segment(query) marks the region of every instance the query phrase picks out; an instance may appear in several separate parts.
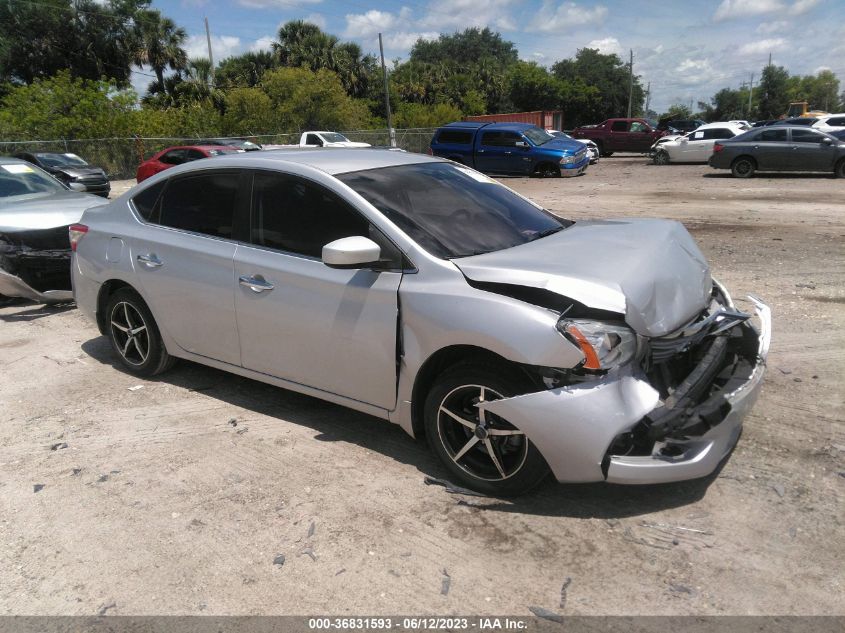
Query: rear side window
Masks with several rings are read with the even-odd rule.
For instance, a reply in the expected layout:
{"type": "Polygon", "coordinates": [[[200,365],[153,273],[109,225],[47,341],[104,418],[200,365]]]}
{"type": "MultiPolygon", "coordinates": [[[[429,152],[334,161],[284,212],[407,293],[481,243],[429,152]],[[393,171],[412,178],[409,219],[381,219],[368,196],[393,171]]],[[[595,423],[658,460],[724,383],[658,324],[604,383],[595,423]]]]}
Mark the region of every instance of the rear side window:
{"type": "Polygon", "coordinates": [[[203,152],[195,149],[191,149],[187,151],[187,156],[186,160],[189,161],[199,160],[207,157],[203,152]]]}
{"type": "Polygon", "coordinates": [[[835,117],[827,120],[825,124],[829,126],[845,126],[845,117],[835,117]]]}
{"type": "Polygon", "coordinates": [[[765,129],[754,140],[762,142],[786,142],[787,138],[787,131],[784,129],[765,129]]]}
{"type": "Polygon", "coordinates": [[[445,129],[440,131],[437,138],[437,142],[441,143],[460,144],[469,145],[472,140],[472,133],[468,131],[460,130],[445,129]]]}
{"type": "Polygon", "coordinates": [[[158,159],[163,163],[176,165],[181,164],[185,162],[186,156],[186,150],[182,149],[178,149],[167,152],[158,159]]]}
{"type": "Polygon", "coordinates": [[[132,204],[139,215],[146,221],[152,221],[155,208],[166,182],[163,180],[154,185],[145,189],[132,198],[132,204]]]}
{"type": "Polygon", "coordinates": [[[714,129],[708,129],[703,131],[703,138],[706,139],[715,139],[715,140],[732,138],[736,135],[729,129],[721,128],[716,128],[714,129]]]}
{"type": "Polygon", "coordinates": [[[209,236],[231,239],[233,229],[233,219],[238,193],[238,174],[234,172],[204,172],[204,173],[171,180],[161,199],[158,224],[169,227],[203,234],[209,236]]]}
{"type": "Polygon", "coordinates": [[[503,143],[503,136],[502,132],[496,132],[492,131],[490,132],[486,132],[482,134],[481,144],[487,146],[501,146],[503,143]]]}
{"type": "Polygon", "coordinates": [[[629,125],[627,121],[614,121],[611,127],[611,131],[619,131],[623,132],[628,130],[628,125],[629,125]]]}

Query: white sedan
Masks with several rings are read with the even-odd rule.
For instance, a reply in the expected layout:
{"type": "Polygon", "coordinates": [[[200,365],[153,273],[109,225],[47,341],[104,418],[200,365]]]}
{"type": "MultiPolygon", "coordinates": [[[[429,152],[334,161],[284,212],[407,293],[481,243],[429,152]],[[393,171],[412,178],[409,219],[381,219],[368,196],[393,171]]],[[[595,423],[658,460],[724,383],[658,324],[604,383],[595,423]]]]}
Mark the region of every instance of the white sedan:
{"type": "Polygon", "coordinates": [[[657,165],[665,165],[671,162],[707,162],[711,154],[716,141],[732,138],[744,132],[743,126],[730,122],[717,122],[704,125],[685,135],[669,140],[661,139],[652,146],[653,161],[657,165]]]}
{"type": "Polygon", "coordinates": [[[562,138],[571,140],[575,140],[587,146],[587,150],[590,157],[590,164],[595,164],[599,161],[600,153],[598,146],[590,139],[576,139],[565,132],[554,130],[549,130],[548,132],[557,138],[562,138]]]}

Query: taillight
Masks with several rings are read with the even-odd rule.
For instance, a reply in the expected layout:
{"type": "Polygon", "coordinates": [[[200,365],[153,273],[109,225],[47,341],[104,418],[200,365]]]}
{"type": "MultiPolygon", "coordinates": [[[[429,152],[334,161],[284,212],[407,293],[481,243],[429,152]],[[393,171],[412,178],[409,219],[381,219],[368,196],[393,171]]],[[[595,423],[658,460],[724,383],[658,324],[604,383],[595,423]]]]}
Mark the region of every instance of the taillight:
{"type": "Polygon", "coordinates": [[[725,146],[719,143],[715,143],[713,149],[713,153],[717,153],[723,150],[725,146]]]}
{"type": "Polygon", "coordinates": [[[428,149],[427,147],[427,154],[431,156],[433,156],[433,152],[430,146],[428,149]]]}
{"type": "Polygon", "coordinates": [[[69,231],[69,239],[72,252],[76,252],[78,244],[82,237],[87,233],[89,229],[86,225],[80,224],[73,224],[68,227],[69,231]]]}

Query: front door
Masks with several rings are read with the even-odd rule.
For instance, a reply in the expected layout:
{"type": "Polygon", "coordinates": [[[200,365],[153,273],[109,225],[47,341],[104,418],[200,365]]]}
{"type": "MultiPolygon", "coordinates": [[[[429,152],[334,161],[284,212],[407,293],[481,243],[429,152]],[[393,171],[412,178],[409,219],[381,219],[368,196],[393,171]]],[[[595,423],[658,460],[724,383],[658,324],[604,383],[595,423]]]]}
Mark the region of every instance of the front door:
{"type": "Polygon", "coordinates": [[[834,166],[834,160],[836,156],[836,145],[824,143],[826,136],[812,129],[791,129],[792,151],[795,158],[792,168],[804,171],[832,171],[834,166]]]}
{"type": "Polygon", "coordinates": [[[400,253],[364,216],[336,194],[311,181],[296,176],[256,170],[253,183],[250,246],[240,246],[234,261],[235,303],[243,364],[246,368],[390,410],[394,408],[396,399],[398,291],[402,276],[400,253]],[[323,264],[320,258],[323,244],[355,234],[371,238],[382,246],[383,269],[334,269],[323,264]]]}

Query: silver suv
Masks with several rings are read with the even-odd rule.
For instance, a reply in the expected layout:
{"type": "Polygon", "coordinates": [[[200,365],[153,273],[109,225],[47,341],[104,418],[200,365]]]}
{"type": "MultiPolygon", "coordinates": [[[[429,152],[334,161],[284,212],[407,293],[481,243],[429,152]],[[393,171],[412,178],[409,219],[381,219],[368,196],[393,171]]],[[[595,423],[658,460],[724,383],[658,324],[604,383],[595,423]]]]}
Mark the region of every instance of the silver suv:
{"type": "Polygon", "coordinates": [[[559,481],[637,483],[675,481],[708,475],[732,448],[761,385],[769,339],[769,309],[752,297],[762,325],[758,330],[711,276],[704,258],[683,225],[665,220],[575,222],[561,219],[481,173],[442,159],[393,151],[320,149],[244,154],[194,162],[156,175],[105,207],[88,211],[72,230],[74,295],[81,309],[94,319],[128,372],[146,376],[159,374],[180,357],[331,401],[389,420],[428,442],[454,478],[478,491],[499,495],[524,493],[551,472],[559,481]]]}

